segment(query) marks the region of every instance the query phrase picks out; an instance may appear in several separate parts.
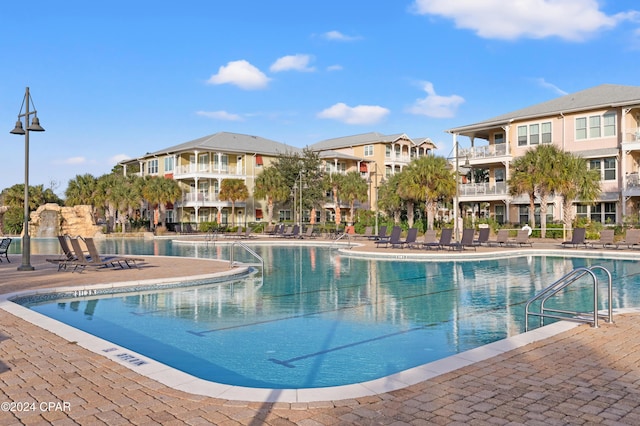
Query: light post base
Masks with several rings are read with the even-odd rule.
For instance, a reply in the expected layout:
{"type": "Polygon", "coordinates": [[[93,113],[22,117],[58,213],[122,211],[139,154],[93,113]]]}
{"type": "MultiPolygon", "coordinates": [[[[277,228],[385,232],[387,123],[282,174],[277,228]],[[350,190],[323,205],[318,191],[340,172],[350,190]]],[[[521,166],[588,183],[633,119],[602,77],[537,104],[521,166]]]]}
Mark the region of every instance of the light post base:
{"type": "Polygon", "coordinates": [[[18,271],[33,271],[35,268],[33,266],[29,265],[22,265],[17,268],[18,271]]]}

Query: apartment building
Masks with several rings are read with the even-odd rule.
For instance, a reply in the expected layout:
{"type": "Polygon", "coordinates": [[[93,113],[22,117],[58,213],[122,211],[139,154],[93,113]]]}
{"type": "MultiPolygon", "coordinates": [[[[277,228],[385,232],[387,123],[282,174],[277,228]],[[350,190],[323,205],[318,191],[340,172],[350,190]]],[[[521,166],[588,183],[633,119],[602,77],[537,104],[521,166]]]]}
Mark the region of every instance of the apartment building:
{"type": "MultiPolygon", "coordinates": [[[[528,196],[511,197],[507,187],[511,163],[537,144],[554,144],[585,159],[590,168],[599,170],[601,177],[601,194],[595,204],[582,203],[577,199],[574,204],[576,215],[605,223],[621,223],[626,217],[637,221],[640,210],[640,182],[638,175],[640,168],[640,87],[604,84],[498,116],[484,121],[446,130],[452,135],[458,164],[470,172],[471,179],[464,179],[459,186],[459,200],[464,212],[477,215],[488,214],[499,222],[526,223],[528,219],[528,196]]],[[[560,201],[557,196],[549,201],[548,220],[562,220],[560,201]]]]}
{"type": "MultiPolygon", "coordinates": [[[[308,148],[318,153],[325,163],[327,173],[346,173],[352,170],[358,170],[369,183],[369,200],[377,200],[377,190],[385,178],[399,172],[415,158],[428,155],[436,148],[434,143],[428,138],[422,138],[412,139],[403,133],[386,135],[375,132],[367,133],[325,140],[314,144],[308,148]]],[[[366,207],[375,209],[375,204],[370,201],[366,207]]]]}
{"type": "Polygon", "coordinates": [[[251,221],[261,220],[266,213],[265,200],[255,200],[252,195],[256,177],[264,167],[268,166],[280,155],[286,153],[301,152],[300,149],[267,139],[256,136],[224,132],[217,133],[147,154],[138,158],[121,162],[125,173],[133,166],[139,176],[162,176],[177,180],[183,191],[182,198],[167,210],[166,222],[188,222],[197,223],[215,221],[219,223],[245,223],[251,221]],[[218,195],[222,179],[240,179],[245,182],[250,194],[249,199],[235,203],[235,218],[231,218],[231,203],[220,199],[218,195]]]}

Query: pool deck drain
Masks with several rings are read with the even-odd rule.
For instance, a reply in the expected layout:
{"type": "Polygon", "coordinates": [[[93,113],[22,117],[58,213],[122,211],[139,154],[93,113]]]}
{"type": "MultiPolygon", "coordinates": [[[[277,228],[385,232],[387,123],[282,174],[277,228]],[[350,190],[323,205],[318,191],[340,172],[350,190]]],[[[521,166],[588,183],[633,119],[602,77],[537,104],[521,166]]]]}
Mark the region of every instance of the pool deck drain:
{"type": "MultiPolygon", "coordinates": [[[[434,373],[414,383],[416,375],[401,386],[394,386],[391,379],[382,379],[376,392],[351,398],[334,387],[311,391],[308,398],[299,398],[299,402],[275,402],[284,391],[269,390],[261,401],[241,400],[247,389],[238,389],[233,399],[193,394],[199,390],[195,383],[185,385],[181,391],[134,371],[145,366],[145,360],[130,353],[120,353],[116,361],[83,348],[76,340],[64,338],[4,310],[0,311],[0,424],[182,424],[251,425],[422,424],[472,423],[477,424],[585,424],[589,423],[640,424],[640,313],[617,314],[614,324],[602,324],[597,330],[582,324],[519,347],[494,350],[505,340],[464,353],[462,364],[444,365],[434,373]],[[131,369],[126,363],[141,365],[131,369]]],[[[43,257],[32,256],[36,271],[15,271],[17,259],[12,264],[0,263],[0,292],[5,293],[43,288],[118,281],[128,281],[151,277],[199,275],[227,270],[226,265],[204,260],[147,257],[148,263],[141,270],[90,271],[80,274],[46,272],[43,257]]],[[[171,374],[159,374],[162,381],[170,379],[171,374]]]]}

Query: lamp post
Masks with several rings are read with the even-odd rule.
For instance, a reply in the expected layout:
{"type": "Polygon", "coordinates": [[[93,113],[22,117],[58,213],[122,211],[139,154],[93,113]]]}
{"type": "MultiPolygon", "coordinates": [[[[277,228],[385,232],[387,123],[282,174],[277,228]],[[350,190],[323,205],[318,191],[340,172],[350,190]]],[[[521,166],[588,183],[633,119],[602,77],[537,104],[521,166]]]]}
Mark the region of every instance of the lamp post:
{"type": "Polygon", "coordinates": [[[30,252],[29,217],[29,135],[30,131],[41,132],[45,130],[40,125],[36,110],[30,111],[30,105],[34,105],[29,92],[29,87],[26,87],[25,95],[23,101],[14,130],[9,131],[11,134],[24,135],[25,139],[25,157],[24,180],[24,214],[23,223],[22,256],[22,264],[17,269],[20,271],[27,271],[35,269],[30,263],[30,252]],[[29,115],[35,115],[29,126],[29,115]],[[25,125],[23,128],[22,118],[24,117],[25,121],[25,125]],[[25,113],[21,113],[23,105],[25,109],[25,113]]]}

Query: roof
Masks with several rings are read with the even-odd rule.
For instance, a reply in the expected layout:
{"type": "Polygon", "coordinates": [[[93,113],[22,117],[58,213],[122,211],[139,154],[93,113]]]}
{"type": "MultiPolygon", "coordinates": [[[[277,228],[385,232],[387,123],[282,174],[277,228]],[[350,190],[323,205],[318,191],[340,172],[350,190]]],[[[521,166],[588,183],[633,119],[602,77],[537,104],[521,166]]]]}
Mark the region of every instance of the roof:
{"type": "Polygon", "coordinates": [[[357,161],[366,162],[370,162],[374,160],[368,160],[355,156],[331,150],[327,150],[319,152],[319,158],[324,160],[331,159],[340,159],[357,161]]]}
{"type": "MultiPolygon", "coordinates": [[[[345,148],[383,142],[389,143],[394,142],[401,138],[405,138],[408,139],[415,144],[415,142],[405,134],[401,133],[389,135],[384,135],[377,132],[370,132],[361,134],[336,138],[324,140],[309,146],[312,151],[322,151],[334,149],[345,148]]],[[[423,142],[424,138],[420,141],[423,142]]]]}
{"type": "Polygon", "coordinates": [[[640,104],[640,87],[606,84],[601,85],[521,109],[497,116],[487,120],[472,124],[458,127],[447,130],[448,133],[472,133],[494,127],[505,125],[515,120],[522,120],[559,114],[606,108],[618,107],[640,104]]]}
{"type": "Polygon", "coordinates": [[[154,152],[145,154],[144,157],[149,156],[170,154],[201,149],[203,150],[212,150],[228,152],[247,153],[251,153],[276,156],[288,152],[303,152],[299,149],[279,142],[256,136],[225,132],[219,132],[214,134],[183,143],[154,152]]]}

